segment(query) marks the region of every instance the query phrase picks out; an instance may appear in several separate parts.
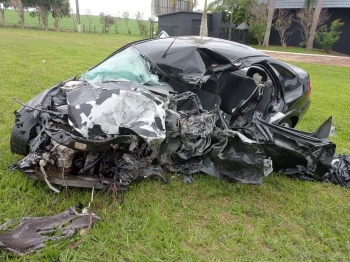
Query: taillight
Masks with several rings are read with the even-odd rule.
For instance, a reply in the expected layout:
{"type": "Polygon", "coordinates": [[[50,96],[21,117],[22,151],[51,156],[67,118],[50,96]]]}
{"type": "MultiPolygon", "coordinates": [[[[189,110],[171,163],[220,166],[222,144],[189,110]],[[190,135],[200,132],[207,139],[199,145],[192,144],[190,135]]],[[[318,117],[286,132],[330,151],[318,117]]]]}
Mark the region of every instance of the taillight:
{"type": "Polygon", "coordinates": [[[310,96],[312,87],[311,82],[309,77],[308,82],[308,88],[306,96],[308,99],[310,96]]]}

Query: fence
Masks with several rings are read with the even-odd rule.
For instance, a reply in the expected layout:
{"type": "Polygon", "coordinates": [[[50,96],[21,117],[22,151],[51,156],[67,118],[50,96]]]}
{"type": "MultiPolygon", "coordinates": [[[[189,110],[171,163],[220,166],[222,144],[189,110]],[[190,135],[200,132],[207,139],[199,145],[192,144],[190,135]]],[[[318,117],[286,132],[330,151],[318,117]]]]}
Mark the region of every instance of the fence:
{"type": "Polygon", "coordinates": [[[152,11],[152,15],[159,15],[166,14],[174,12],[183,11],[192,11],[194,6],[193,7],[193,2],[188,0],[175,0],[172,4],[171,0],[152,0],[152,8],[151,6],[152,11]]]}

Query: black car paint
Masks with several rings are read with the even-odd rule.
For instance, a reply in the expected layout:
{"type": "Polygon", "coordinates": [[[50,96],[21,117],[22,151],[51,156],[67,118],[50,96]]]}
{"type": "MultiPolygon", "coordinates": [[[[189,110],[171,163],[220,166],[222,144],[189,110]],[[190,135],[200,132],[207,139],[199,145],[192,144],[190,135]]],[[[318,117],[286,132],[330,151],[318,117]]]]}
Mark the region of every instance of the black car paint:
{"type": "Polygon", "coordinates": [[[309,77],[307,73],[301,69],[297,72],[286,63],[273,59],[264,53],[248,46],[230,41],[207,37],[205,38],[193,36],[184,36],[176,38],[166,38],[137,42],[134,44],[136,48],[156,65],[162,62],[162,57],[159,56],[157,52],[162,53],[166,51],[169,45],[173,44],[168,51],[168,53],[174,52],[180,48],[190,45],[200,48],[209,49],[217,53],[221,56],[226,57],[232,62],[239,60],[243,61],[248,60],[250,65],[258,64],[262,64],[274,80],[274,84],[278,85],[278,87],[283,95],[284,105],[283,109],[281,111],[289,117],[284,119],[290,119],[294,127],[302,118],[304,116],[310,105],[310,100],[307,96],[308,88],[308,83],[309,77]],[[294,79],[288,79],[282,78],[278,75],[276,70],[271,67],[275,64],[285,68],[296,76],[294,79]]]}
{"type": "Polygon", "coordinates": [[[310,79],[308,73],[298,67],[299,72],[294,71],[294,65],[293,68],[288,64],[271,58],[269,58],[268,61],[271,66],[277,65],[289,71],[293,76],[289,78],[277,73],[279,72],[275,69],[273,69],[275,74],[279,80],[281,86],[284,91],[284,95],[285,107],[283,111],[289,117],[285,119],[290,119],[292,123],[292,127],[295,127],[297,123],[301,120],[309,108],[311,102],[308,96],[308,86],[310,79]]]}

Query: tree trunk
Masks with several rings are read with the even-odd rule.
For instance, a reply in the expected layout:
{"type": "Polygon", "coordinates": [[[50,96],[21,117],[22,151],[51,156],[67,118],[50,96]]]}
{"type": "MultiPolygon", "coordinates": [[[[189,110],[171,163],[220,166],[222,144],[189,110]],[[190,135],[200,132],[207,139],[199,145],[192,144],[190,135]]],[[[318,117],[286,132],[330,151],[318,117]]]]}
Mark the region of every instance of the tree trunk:
{"type": "Polygon", "coordinates": [[[200,36],[203,37],[207,37],[208,35],[207,18],[207,0],[205,0],[204,10],[202,15],[202,19],[200,27],[200,36]]]}
{"type": "Polygon", "coordinates": [[[49,14],[45,13],[44,18],[44,27],[45,31],[48,31],[48,15],[49,14]]]}
{"type": "Polygon", "coordinates": [[[5,16],[4,17],[5,11],[5,7],[4,9],[0,8],[0,21],[3,26],[6,27],[5,16]]]}
{"type": "Polygon", "coordinates": [[[57,6],[53,8],[53,12],[55,20],[54,24],[55,28],[56,31],[60,31],[60,26],[61,12],[61,8],[58,6],[57,6]]]}
{"type": "Polygon", "coordinates": [[[282,48],[286,48],[287,46],[286,41],[284,39],[282,42],[282,48]]]}
{"type": "Polygon", "coordinates": [[[39,21],[41,29],[44,30],[44,22],[43,11],[41,7],[39,6],[37,6],[36,9],[38,13],[39,21]]]}
{"type": "Polygon", "coordinates": [[[24,28],[24,24],[25,20],[24,15],[24,9],[21,9],[20,12],[20,24],[21,28],[25,29],[24,28]]]}
{"type": "Polygon", "coordinates": [[[54,23],[55,29],[56,31],[60,31],[60,17],[58,16],[55,17],[55,22],[54,23]]]}
{"type": "Polygon", "coordinates": [[[313,48],[313,44],[315,37],[317,26],[320,14],[322,9],[323,1],[324,0],[317,0],[315,9],[313,17],[312,26],[311,26],[309,39],[307,41],[307,50],[312,50],[313,48]]]}
{"type": "MultiPolygon", "coordinates": [[[[228,40],[232,41],[232,29],[230,26],[229,31],[228,40]]],[[[231,9],[230,22],[231,25],[233,21],[233,13],[231,9]]]]}
{"type": "Polygon", "coordinates": [[[268,17],[267,25],[265,34],[263,44],[261,45],[265,46],[269,46],[270,32],[271,32],[272,22],[274,14],[276,2],[276,0],[269,0],[269,4],[268,17]]]}

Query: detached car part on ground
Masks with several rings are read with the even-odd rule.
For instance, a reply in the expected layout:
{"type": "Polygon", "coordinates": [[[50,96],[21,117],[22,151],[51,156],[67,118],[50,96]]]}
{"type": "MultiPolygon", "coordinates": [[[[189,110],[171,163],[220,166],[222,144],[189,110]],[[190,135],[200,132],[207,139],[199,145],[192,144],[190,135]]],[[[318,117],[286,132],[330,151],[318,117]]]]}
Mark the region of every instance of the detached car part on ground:
{"type": "Polygon", "coordinates": [[[10,220],[1,225],[0,226],[0,231],[7,231],[0,235],[0,248],[9,250],[10,251],[17,255],[25,255],[43,248],[45,244],[48,240],[55,241],[71,237],[80,229],[91,226],[101,218],[92,213],[78,213],[75,207],[71,207],[67,210],[54,216],[46,217],[28,217],[10,220]],[[12,229],[11,227],[15,225],[12,229]]]}
{"type": "Polygon", "coordinates": [[[79,187],[104,188],[112,186],[124,191],[135,180],[154,176],[162,178],[163,170],[188,175],[200,172],[232,182],[262,184],[264,178],[274,170],[283,170],[289,176],[303,179],[325,181],[346,186],[350,186],[349,157],[334,156],[335,146],[327,139],[331,126],[331,119],[327,120],[315,133],[308,133],[291,129],[305,113],[310,103],[309,96],[311,87],[308,75],[303,70],[275,60],[256,50],[236,43],[213,38],[181,37],[174,39],[168,38],[136,42],[121,48],[101,63],[78,78],[69,79],[47,90],[26,104],[16,114],[16,121],[11,138],[11,151],[26,156],[10,168],[20,170],[30,177],[44,181],[53,191],[60,192],[53,184],[79,187]]]}

